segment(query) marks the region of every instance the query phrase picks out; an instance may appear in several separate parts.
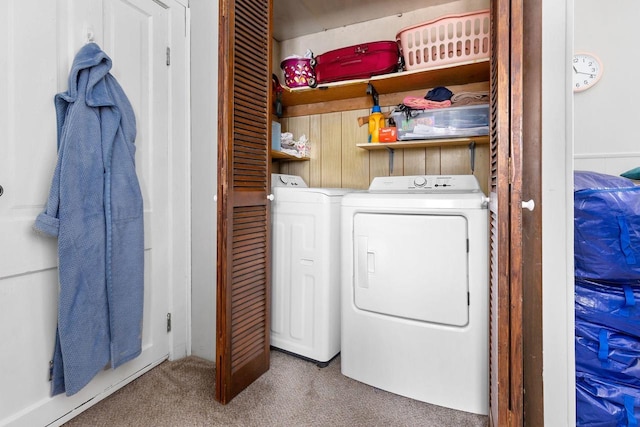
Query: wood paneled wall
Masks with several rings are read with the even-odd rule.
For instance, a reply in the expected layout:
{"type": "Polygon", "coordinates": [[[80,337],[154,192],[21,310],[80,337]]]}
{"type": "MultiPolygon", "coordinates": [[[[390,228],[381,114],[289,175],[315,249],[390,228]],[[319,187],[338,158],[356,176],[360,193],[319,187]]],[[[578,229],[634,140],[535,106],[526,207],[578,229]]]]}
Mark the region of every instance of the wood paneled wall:
{"type": "MultiPolygon", "coordinates": [[[[367,141],[368,131],[367,124],[359,128],[357,119],[370,113],[370,109],[356,110],[281,119],[282,131],[292,132],[294,139],[298,140],[302,134],[306,135],[311,145],[310,161],[295,162],[289,161],[273,161],[272,172],[289,174],[301,176],[310,187],[336,187],[360,189],[367,189],[373,177],[382,176],[463,174],[471,174],[470,149],[466,146],[415,148],[394,150],[393,159],[393,172],[390,173],[389,157],[391,153],[387,150],[368,151],[355,145],[367,141]]],[[[475,163],[475,174],[484,192],[488,195],[489,148],[487,144],[476,144],[475,163]]]]}

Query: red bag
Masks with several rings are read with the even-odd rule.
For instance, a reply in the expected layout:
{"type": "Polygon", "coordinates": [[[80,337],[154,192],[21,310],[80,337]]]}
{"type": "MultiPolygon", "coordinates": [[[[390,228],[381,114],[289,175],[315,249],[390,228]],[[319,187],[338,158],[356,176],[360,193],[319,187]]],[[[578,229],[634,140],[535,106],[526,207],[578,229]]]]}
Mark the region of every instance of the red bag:
{"type": "Polygon", "coordinates": [[[365,79],[375,75],[384,74],[397,71],[400,58],[400,53],[396,41],[378,41],[351,46],[330,51],[312,58],[311,64],[315,72],[315,81],[309,80],[309,86],[314,87],[318,84],[353,79],[365,79]]]}

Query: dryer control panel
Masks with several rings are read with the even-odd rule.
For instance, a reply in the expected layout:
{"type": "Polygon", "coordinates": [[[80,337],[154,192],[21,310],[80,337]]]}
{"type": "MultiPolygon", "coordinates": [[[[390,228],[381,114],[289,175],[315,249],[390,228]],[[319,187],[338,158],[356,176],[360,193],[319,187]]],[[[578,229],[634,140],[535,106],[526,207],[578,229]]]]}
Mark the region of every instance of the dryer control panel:
{"type": "Polygon", "coordinates": [[[308,188],[307,184],[304,181],[301,176],[282,174],[271,174],[271,184],[272,188],[277,187],[308,188]]]}
{"type": "Polygon", "coordinates": [[[399,192],[414,191],[437,192],[472,192],[481,191],[479,184],[475,176],[471,175],[419,175],[415,176],[405,176],[377,177],[373,179],[369,189],[370,192],[399,192]]]}

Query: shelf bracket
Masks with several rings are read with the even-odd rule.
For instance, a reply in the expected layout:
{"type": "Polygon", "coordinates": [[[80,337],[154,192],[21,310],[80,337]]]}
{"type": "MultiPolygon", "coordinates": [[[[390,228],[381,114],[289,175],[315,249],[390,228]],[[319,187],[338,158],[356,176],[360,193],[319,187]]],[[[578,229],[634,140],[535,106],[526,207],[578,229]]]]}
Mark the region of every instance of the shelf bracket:
{"type": "Polygon", "coordinates": [[[393,174],[394,166],[394,149],[390,148],[391,147],[386,147],[389,153],[389,174],[391,175],[393,174]]]}
{"type": "Polygon", "coordinates": [[[471,173],[474,174],[475,170],[475,159],[476,143],[473,139],[468,146],[470,154],[470,161],[471,173]]]}

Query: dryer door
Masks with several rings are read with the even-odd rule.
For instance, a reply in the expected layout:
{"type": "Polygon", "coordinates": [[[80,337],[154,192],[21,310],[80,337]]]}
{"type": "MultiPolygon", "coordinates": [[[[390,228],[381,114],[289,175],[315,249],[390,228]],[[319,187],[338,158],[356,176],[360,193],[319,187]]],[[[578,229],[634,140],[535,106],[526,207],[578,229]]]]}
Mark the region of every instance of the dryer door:
{"type": "Polygon", "coordinates": [[[454,326],[465,326],[468,322],[469,297],[468,292],[468,228],[467,219],[461,215],[357,213],[354,218],[354,304],[358,309],[403,318],[454,326]]]}

